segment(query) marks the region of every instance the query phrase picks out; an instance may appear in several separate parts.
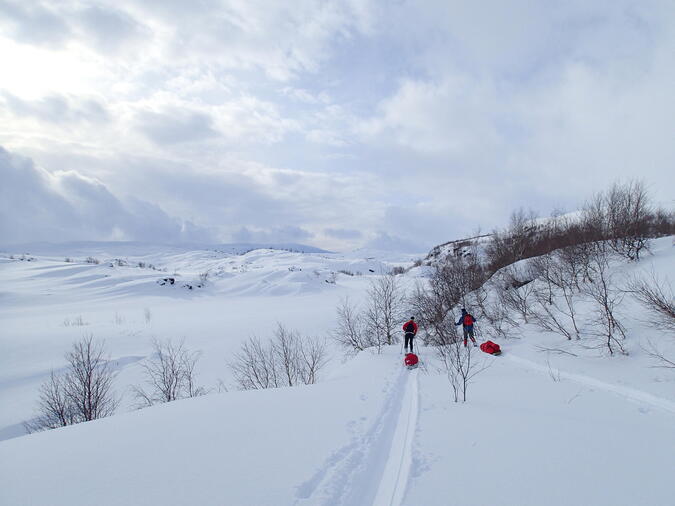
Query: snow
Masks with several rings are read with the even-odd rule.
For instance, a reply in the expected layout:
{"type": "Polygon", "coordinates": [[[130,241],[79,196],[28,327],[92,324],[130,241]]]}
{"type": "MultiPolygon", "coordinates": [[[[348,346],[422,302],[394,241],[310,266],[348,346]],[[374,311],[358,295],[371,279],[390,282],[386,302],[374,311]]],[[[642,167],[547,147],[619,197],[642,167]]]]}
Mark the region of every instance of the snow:
{"type": "MultiPolygon", "coordinates": [[[[109,250],[97,245],[98,265],[83,261],[95,251],[80,246],[73,263],[65,263],[66,249],[31,251],[31,262],[12,251],[0,259],[0,437],[0,502],[9,505],[308,505],[569,505],[672,505],[675,500],[669,481],[675,470],[675,371],[656,368],[641,346],[649,339],[656,340],[668,354],[675,355],[675,339],[646,326],[642,310],[627,298],[622,308],[629,355],[611,357],[523,324],[520,339],[499,340],[503,354],[497,358],[475,351],[488,368],[473,379],[466,403],[453,403],[450,386],[431,348],[420,347],[421,367],[411,371],[403,367],[400,346],[386,347],[381,355],[368,351],[348,359],[331,346],[331,360],[316,385],[260,391],[235,391],[227,363],[243,341],[254,335],[267,338],[279,322],[321,340],[335,324],[335,307],[343,296],[360,301],[372,277],[397,265],[409,266],[418,257],[370,254],[303,253],[265,249],[232,253],[207,250],[109,250]],[[51,431],[22,436],[21,422],[34,415],[38,387],[52,369],[61,369],[72,342],[89,333],[104,339],[117,372],[116,388],[126,399],[116,416],[51,431]],[[199,383],[213,390],[209,395],[133,411],[128,389],[142,380],[141,364],[152,352],[153,337],[183,339],[187,348],[202,352],[197,371],[199,383]],[[177,272],[182,283],[194,282],[207,270],[210,274],[205,287],[159,286],[156,280],[177,272]],[[214,391],[219,379],[231,387],[226,393],[214,391]],[[129,266],[109,265],[114,258],[124,258],[129,266]],[[157,270],[135,267],[139,261],[153,264],[157,270]]],[[[653,253],[638,264],[616,265],[617,277],[653,270],[663,278],[675,279],[675,251],[671,237],[654,241],[653,253]]],[[[424,271],[414,268],[399,278],[410,287],[424,271]]],[[[581,315],[591,310],[581,303],[581,315]]]]}

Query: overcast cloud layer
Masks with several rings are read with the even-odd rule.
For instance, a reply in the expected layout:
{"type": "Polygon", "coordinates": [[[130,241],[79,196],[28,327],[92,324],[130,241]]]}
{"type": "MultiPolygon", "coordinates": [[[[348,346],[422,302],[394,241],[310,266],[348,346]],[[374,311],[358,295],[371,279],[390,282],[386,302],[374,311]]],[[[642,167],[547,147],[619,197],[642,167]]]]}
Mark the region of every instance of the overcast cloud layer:
{"type": "Polygon", "coordinates": [[[366,246],[422,251],[437,243],[504,224],[511,210],[523,205],[547,216],[553,209],[572,210],[617,179],[642,178],[661,205],[673,206],[675,147],[675,12],[672,1],[612,0],[552,2],[374,1],[369,0],[268,2],[251,0],[190,2],[149,0],[32,2],[0,0],[0,147],[0,235],[4,244],[40,240],[293,241],[335,250],[366,246]]]}

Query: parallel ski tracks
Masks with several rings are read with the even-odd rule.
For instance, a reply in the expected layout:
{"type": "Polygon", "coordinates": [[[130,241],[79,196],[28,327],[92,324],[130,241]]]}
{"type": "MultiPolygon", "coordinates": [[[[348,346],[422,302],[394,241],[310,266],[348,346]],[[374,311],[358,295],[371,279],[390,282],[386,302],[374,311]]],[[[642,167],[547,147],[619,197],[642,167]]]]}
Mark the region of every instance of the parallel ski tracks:
{"type": "Polygon", "coordinates": [[[373,506],[400,506],[403,501],[410,476],[412,462],[413,444],[417,423],[419,399],[417,370],[412,370],[407,383],[402,408],[400,412],[396,431],[390,449],[390,453],[386,462],[376,497],[373,506]]]}
{"type": "Polygon", "coordinates": [[[419,394],[417,370],[409,371],[403,369],[389,386],[380,412],[372,426],[349,444],[333,452],[314,475],[297,488],[295,505],[358,506],[366,505],[381,506],[400,506],[404,499],[412,465],[413,445],[418,416],[419,394]]]}

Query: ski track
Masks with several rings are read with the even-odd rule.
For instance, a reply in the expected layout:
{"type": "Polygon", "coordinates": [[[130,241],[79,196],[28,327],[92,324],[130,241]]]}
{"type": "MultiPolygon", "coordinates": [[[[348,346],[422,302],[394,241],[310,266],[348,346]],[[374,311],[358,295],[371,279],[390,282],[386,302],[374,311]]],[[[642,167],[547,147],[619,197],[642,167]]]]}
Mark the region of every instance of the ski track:
{"type": "Polygon", "coordinates": [[[412,463],[412,447],[418,415],[418,387],[417,370],[410,371],[403,369],[389,385],[382,408],[371,427],[363,434],[354,438],[351,443],[333,452],[313,476],[297,487],[295,505],[358,506],[371,504],[375,506],[400,506],[404,497],[412,463]]]}
{"type": "MultiPolygon", "coordinates": [[[[567,379],[588,386],[607,391],[634,402],[645,403],[669,412],[675,414],[675,402],[669,400],[643,391],[606,382],[587,376],[579,374],[564,372],[556,368],[555,371],[562,378],[567,379]]],[[[550,368],[530,360],[508,354],[506,356],[508,359],[538,371],[548,373],[550,368]]]]}
{"type": "Polygon", "coordinates": [[[417,422],[419,401],[418,372],[416,368],[410,374],[403,400],[403,406],[400,412],[396,429],[384,471],[373,506],[400,506],[403,501],[409,479],[412,462],[412,455],[413,443],[417,422]]]}

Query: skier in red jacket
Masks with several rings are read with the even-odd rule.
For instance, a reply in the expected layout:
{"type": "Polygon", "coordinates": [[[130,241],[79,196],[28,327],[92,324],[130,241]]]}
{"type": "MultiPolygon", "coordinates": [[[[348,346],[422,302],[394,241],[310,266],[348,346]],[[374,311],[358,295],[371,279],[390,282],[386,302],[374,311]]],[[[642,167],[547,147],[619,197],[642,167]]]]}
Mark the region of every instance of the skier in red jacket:
{"type": "Polygon", "coordinates": [[[474,324],[476,320],[471,314],[467,312],[465,308],[462,308],[462,314],[457,322],[456,321],[456,326],[463,325],[464,347],[468,346],[467,345],[467,338],[470,337],[474,347],[478,346],[474,336],[474,324]]]}
{"type": "Polygon", "coordinates": [[[413,353],[413,340],[418,330],[418,326],[413,317],[411,317],[407,322],[403,324],[403,330],[405,334],[404,345],[404,350],[407,351],[409,342],[410,348],[410,353],[413,353]]]}

